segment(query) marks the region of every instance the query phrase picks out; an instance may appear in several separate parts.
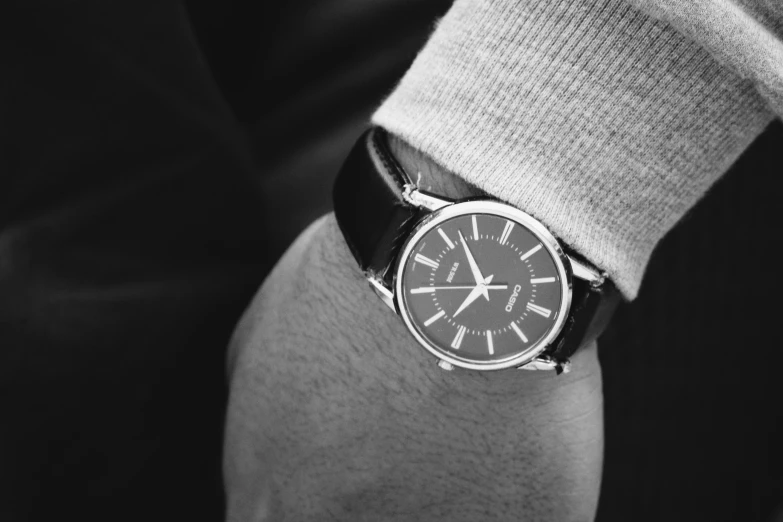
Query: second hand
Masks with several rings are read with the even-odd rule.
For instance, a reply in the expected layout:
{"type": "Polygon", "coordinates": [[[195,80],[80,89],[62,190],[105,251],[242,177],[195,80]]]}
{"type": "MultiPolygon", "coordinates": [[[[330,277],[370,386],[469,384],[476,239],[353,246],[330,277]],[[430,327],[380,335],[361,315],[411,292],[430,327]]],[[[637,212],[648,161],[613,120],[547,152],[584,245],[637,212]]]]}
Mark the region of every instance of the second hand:
{"type": "MultiPolygon", "coordinates": [[[[410,290],[410,293],[414,294],[421,293],[430,293],[436,290],[449,289],[472,289],[476,287],[476,285],[465,286],[459,285],[453,286],[434,286],[415,288],[410,290]]],[[[489,290],[499,290],[508,288],[508,284],[499,284],[497,285],[486,285],[485,288],[489,290]]]]}

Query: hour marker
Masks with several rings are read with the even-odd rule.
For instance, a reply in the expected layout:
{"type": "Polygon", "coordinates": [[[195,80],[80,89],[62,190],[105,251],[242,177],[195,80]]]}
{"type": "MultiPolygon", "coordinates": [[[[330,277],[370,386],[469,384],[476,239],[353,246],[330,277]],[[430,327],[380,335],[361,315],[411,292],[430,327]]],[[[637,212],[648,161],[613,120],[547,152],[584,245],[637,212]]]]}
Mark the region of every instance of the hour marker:
{"type": "Polygon", "coordinates": [[[534,247],[522,255],[520,259],[523,261],[525,260],[534,254],[542,248],[542,244],[538,244],[538,245],[534,247]]]}
{"type": "Polygon", "coordinates": [[[492,334],[491,330],[487,330],[486,333],[488,350],[490,355],[494,354],[494,351],[492,334]]]}
{"type": "Polygon", "coordinates": [[[530,303],[528,303],[526,307],[527,309],[540,315],[547,318],[551,315],[551,311],[550,310],[534,304],[530,303]]]}
{"type": "Polygon", "coordinates": [[[434,269],[438,269],[439,263],[426,257],[421,254],[416,254],[415,258],[414,258],[416,262],[421,263],[430,267],[434,269]]]}
{"type": "Polygon", "coordinates": [[[438,232],[450,249],[454,249],[454,244],[441,228],[437,228],[438,232]]]}
{"type": "Polygon", "coordinates": [[[436,289],[433,287],[418,287],[420,288],[415,288],[410,290],[410,293],[413,294],[434,293],[436,289]]]}
{"type": "Polygon", "coordinates": [[[530,283],[532,284],[547,283],[555,282],[557,278],[553,277],[545,277],[543,278],[537,278],[531,279],[530,283]]]}
{"type": "Polygon", "coordinates": [[[436,321],[445,315],[445,311],[442,310],[433,316],[424,323],[424,326],[429,326],[436,321]]]}
{"type": "Polygon", "coordinates": [[[472,216],[473,237],[474,241],[477,241],[479,238],[477,223],[477,220],[475,215],[472,216]]]}
{"type": "Polygon", "coordinates": [[[456,335],[454,339],[451,344],[451,348],[458,349],[459,349],[461,343],[466,331],[466,327],[464,326],[460,326],[456,335]]]}
{"type": "Polygon", "coordinates": [[[511,327],[517,334],[523,342],[527,343],[528,339],[522,331],[516,324],[517,323],[513,322],[510,325],[511,327]]]}
{"type": "Polygon", "coordinates": [[[506,223],[503,232],[499,241],[501,245],[505,245],[506,242],[514,225],[515,224],[510,221],[506,221],[506,223]]]}

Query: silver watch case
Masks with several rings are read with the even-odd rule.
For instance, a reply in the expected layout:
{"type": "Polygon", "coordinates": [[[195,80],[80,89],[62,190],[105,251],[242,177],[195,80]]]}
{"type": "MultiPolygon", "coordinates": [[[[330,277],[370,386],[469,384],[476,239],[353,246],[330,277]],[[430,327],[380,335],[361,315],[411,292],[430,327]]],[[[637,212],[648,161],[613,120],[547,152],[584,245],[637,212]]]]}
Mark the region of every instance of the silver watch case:
{"type": "Polygon", "coordinates": [[[497,370],[511,368],[534,370],[556,370],[560,373],[569,371],[569,361],[558,361],[542,354],[561,332],[567,319],[572,300],[572,277],[583,279],[594,285],[600,285],[603,281],[603,276],[592,268],[566,255],[558,241],[541,222],[524,212],[512,206],[492,199],[478,198],[455,202],[420,191],[412,185],[406,185],[403,194],[407,203],[429,211],[415,226],[403,245],[394,265],[393,288],[388,288],[379,274],[366,274],[370,285],[383,301],[396,313],[400,315],[409,331],[424,348],[437,358],[438,364],[442,369],[450,370],[456,367],[475,370],[497,370]],[[512,220],[528,228],[542,243],[554,259],[560,278],[562,294],[561,304],[557,320],[547,335],[523,352],[509,359],[487,363],[474,363],[450,356],[436,348],[418,332],[409,315],[402,290],[402,273],[407,261],[421,237],[445,221],[465,214],[488,214],[512,220]]]}

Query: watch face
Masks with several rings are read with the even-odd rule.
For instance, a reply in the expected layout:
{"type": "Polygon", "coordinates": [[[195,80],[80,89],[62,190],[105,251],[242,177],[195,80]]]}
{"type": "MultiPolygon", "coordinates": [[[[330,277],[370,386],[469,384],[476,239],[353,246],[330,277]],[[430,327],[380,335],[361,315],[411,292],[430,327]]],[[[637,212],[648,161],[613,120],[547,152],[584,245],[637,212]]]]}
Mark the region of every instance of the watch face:
{"type": "Polygon", "coordinates": [[[557,242],[541,224],[528,215],[501,203],[481,201],[454,204],[435,212],[417,228],[403,248],[397,272],[396,295],[402,317],[420,343],[440,358],[462,367],[477,369],[499,369],[523,364],[539,354],[561,329],[570,304],[570,276],[565,267],[564,257],[557,242]]]}

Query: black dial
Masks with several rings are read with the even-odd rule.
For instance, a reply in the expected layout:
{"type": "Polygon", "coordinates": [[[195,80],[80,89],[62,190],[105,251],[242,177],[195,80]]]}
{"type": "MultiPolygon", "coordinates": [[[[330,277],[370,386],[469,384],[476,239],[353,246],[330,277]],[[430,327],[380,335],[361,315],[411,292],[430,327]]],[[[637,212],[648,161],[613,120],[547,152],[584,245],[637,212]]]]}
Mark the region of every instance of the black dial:
{"type": "Polygon", "coordinates": [[[399,287],[409,323],[431,347],[454,360],[480,365],[497,363],[517,358],[534,347],[561,323],[563,295],[562,269],[540,237],[520,222],[491,214],[478,213],[459,215],[445,220],[430,228],[406,249],[408,254],[397,276],[401,279],[399,287]]]}

